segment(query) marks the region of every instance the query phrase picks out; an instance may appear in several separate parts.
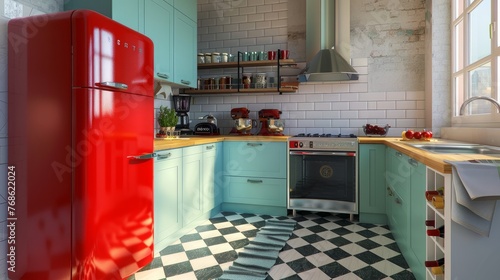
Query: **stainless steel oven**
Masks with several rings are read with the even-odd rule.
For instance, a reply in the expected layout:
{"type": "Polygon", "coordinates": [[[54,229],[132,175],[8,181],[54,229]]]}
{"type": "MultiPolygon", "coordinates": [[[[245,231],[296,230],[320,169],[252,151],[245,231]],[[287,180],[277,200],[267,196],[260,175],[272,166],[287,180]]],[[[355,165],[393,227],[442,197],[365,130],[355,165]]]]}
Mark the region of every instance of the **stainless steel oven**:
{"type": "Polygon", "coordinates": [[[356,135],[302,134],[289,138],[288,203],[288,208],[294,211],[299,210],[345,213],[351,214],[351,220],[354,214],[358,214],[358,182],[357,177],[358,171],[357,152],[359,147],[356,135]]]}

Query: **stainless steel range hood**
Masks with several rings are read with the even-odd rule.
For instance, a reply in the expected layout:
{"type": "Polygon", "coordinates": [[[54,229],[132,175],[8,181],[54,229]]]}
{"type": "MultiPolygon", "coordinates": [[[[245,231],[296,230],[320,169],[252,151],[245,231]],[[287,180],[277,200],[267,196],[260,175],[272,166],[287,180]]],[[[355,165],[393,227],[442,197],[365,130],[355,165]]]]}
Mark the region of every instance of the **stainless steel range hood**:
{"type": "Polygon", "coordinates": [[[350,56],[350,0],[306,0],[306,58],[308,62],[299,76],[299,82],[330,81],[357,80],[358,76],[356,71],[345,58],[350,56]]]}

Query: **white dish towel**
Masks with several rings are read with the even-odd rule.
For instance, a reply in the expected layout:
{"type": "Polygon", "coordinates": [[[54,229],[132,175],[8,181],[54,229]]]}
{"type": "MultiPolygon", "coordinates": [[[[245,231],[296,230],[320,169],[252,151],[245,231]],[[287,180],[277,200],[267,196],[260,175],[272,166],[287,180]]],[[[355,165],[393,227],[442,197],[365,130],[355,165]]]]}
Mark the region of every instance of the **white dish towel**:
{"type": "Polygon", "coordinates": [[[497,201],[500,199],[500,165],[494,161],[490,162],[447,161],[445,161],[453,166],[452,175],[452,193],[451,217],[453,221],[475,232],[484,236],[489,236],[491,224],[497,201]]]}

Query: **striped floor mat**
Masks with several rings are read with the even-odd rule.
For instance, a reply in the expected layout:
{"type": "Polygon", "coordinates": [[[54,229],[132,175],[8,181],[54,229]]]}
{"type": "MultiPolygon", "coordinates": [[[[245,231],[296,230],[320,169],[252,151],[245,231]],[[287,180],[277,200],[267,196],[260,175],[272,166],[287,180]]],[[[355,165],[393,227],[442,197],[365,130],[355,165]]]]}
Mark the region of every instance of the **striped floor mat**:
{"type": "Polygon", "coordinates": [[[266,225],[260,229],[256,236],[238,255],[238,257],[229,268],[224,272],[222,276],[217,279],[221,280],[250,280],[265,279],[269,270],[275,263],[279,253],[291,235],[295,227],[296,221],[292,220],[281,220],[271,219],[266,221],[266,225]]]}

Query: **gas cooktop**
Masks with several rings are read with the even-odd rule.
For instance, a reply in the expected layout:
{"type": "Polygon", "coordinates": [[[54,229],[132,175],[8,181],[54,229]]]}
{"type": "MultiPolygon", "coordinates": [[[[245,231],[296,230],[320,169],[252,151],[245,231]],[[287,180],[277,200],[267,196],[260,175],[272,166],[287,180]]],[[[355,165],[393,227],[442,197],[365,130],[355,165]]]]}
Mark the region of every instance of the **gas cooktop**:
{"type": "Polygon", "coordinates": [[[335,138],[357,138],[357,136],[353,134],[346,135],[340,134],[322,134],[316,133],[312,134],[310,133],[304,134],[306,133],[301,133],[297,135],[294,135],[294,137],[316,137],[335,138]]]}

